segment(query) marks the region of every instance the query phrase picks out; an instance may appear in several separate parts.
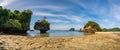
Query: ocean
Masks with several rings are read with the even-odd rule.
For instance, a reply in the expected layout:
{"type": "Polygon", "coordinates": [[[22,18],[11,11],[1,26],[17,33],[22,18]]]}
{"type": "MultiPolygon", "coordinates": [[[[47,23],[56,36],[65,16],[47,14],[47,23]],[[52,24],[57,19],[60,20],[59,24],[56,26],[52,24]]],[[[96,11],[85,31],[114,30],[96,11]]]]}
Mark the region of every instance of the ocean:
{"type": "Polygon", "coordinates": [[[39,30],[36,30],[32,31],[27,31],[27,34],[30,36],[35,36],[48,37],[63,37],[76,36],[82,36],[87,35],[85,33],[77,31],[73,31],[61,30],[50,30],[46,32],[48,33],[42,33],[44,34],[40,33],[40,31],[39,30]]]}

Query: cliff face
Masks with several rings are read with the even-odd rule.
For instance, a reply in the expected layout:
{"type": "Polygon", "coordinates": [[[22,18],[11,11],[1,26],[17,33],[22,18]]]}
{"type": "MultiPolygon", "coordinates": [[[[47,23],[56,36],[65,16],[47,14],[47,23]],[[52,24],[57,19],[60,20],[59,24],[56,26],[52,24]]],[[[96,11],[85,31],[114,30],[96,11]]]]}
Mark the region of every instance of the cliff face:
{"type": "Polygon", "coordinates": [[[84,27],[84,31],[83,29],[84,32],[93,33],[97,31],[102,31],[99,25],[100,24],[95,23],[97,22],[89,21],[84,27]]]}

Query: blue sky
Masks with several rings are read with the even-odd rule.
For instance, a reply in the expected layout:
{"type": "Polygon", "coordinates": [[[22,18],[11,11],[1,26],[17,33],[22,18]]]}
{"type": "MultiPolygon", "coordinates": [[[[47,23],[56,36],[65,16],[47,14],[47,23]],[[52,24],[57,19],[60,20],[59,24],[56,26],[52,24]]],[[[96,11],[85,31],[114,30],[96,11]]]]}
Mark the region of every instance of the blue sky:
{"type": "Polygon", "coordinates": [[[24,11],[22,10],[28,9],[32,10],[33,13],[31,21],[30,27],[33,28],[34,24],[37,20],[40,20],[44,17],[42,16],[46,16],[48,21],[51,23],[51,29],[56,30],[56,29],[59,30],[67,30],[73,27],[74,28],[78,30],[84,26],[88,21],[94,21],[100,24],[101,27],[104,28],[120,27],[120,22],[119,24],[120,20],[120,0],[0,0],[0,6],[3,6],[4,8],[8,8],[12,10],[12,11],[17,10],[24,11]]]}

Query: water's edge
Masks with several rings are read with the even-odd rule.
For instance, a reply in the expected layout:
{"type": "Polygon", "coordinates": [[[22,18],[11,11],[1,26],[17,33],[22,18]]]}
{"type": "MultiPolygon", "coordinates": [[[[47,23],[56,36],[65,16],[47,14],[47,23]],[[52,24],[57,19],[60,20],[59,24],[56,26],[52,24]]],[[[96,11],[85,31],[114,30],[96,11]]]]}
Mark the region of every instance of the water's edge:
{"type": "Polygon", "coordinates": [[[40,33],[40,31],[39,30],[36,30],[32,31],[27,31],[28,35],[31,36],[35,36],[48,37],[60,37],[73,36],[84,36],[85,34],[83,32],[73,31],[60,30],[51,30],[46,33],[42,33],[44,34],[40,33]]]}

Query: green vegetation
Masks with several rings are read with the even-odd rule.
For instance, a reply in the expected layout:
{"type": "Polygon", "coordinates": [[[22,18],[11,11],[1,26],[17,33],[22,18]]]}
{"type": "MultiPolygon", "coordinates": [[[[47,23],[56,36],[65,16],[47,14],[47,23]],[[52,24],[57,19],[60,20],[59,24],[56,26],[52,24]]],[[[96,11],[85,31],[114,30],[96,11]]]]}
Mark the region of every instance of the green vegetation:
{"type": "Polygon", "coordinates": [[[3,28],[9,29],[7,28],[11,29],[15,29],[14,28],[21,30],[22,29],[21,24],[18,20],[14,19],[9,19],[4,25],[5,27],[3,28]]]}
{"type": "Polygon", "coordinates": [[[99,24],[93,21],[88,21],[88,22],[84,27],[84,32],[91,32],[102,31],[102,30],[99,25],[99,24]]]}
{"type": "Polygon", "coordinates": [[[8,9],[4,8],[3,9],[0,5],[0,31],[6,32],[4,31],[6,30],[7,31],[11,31],[12,29],[12,31],[16,30],[19,31],[20,30],[25,31],[31,28],[29,26],[30,23],[32,12],[31,10],[25,10],[21,12],[18,10],[16,10],[13,12],[8,9]]]}
{"type": "Polygon", "coordinates": [[[117,28],[111,28],[109,29],[103,28],[103,31],[120,31],[120,28],[116,27],[117,28]]]}
{"type": "Polygon", "coordinates": [[[50,29],[50,23],[44,19],[47,19],[46,18],[45,16],[43,20],[40,21],[39,19],[35,24],[34,29],[42,31],[40,32],[42,33],[46,33],[46,31],[50,29]]]}

